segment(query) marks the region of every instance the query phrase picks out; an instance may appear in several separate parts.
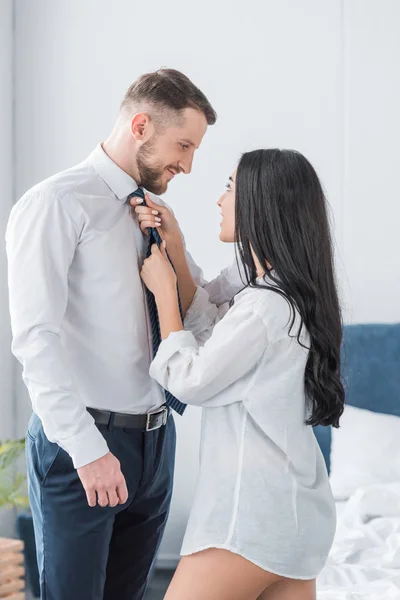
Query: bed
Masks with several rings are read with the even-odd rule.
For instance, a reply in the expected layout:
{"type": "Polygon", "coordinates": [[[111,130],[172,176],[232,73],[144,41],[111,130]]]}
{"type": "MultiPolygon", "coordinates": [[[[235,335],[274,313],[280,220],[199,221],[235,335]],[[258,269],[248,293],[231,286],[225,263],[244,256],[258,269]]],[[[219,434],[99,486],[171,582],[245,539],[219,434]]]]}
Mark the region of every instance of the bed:
{"type": "Polygon", "coordinates": [[[314,431],[326,462],[337,503],[338,524],[334,544],[327,564],[317,580],[318,600],[400,600],[400,324],[363,324],[345,326],[344,331],[343,372],[346,388],[346,405],[343,427],[332,432],[331,428],[315,427],[314,431]]]}

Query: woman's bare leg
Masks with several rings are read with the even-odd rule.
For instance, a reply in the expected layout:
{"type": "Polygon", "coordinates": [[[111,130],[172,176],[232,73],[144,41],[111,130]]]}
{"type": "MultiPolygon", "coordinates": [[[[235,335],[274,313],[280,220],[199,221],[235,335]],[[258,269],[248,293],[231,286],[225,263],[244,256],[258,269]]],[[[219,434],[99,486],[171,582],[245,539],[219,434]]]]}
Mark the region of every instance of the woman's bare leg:
{"type": "Polygon", "coordinates": [[[268,588],[259,596],[258,600],[316,600],[316,584],[315,580],[301,581],[303,580],[282,579],[282,580],[272,585],[268,588]]]}
{"type": "Polygon", "coordinates": [[[225,550],[212,548],[182,558],[171,583],[163,600],[256,600],[264,590],[273,584],[278,582],[283,578],[262,569],[240,556],[225,550]]]}

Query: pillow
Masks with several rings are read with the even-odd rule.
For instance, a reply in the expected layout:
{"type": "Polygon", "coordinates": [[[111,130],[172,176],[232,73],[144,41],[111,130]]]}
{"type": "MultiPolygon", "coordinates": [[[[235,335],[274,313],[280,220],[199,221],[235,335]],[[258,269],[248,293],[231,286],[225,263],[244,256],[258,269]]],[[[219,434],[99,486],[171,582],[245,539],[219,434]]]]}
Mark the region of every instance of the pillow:
{"type": "Polygon", "coordinates": [[[345,409],[340,421],[340,428],[332,428],[331,461],[330,480],[333,494],[336,500],[346,500],[359,487],[373,484],[399,482],[400,478],[400,417],[392,415],[373,412],[368,410],[346,405],[345,409]]]}

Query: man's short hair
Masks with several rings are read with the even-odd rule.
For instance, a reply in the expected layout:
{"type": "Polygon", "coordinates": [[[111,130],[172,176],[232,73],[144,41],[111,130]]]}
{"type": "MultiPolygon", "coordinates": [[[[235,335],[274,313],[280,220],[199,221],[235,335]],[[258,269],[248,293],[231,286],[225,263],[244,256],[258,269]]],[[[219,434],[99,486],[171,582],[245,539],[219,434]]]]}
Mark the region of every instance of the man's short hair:
{"type": "Polygon", "coordinates": [[[177,117],[184,108],[192,108],[201,112],[205,115],[208,125],[212,125],[216,122],[217,116],[215,111],[206,97],[201,90],[194,85],[187,76],[177,70],[162,68],[157,71],[140,76],[128,89],[121,104],[121,110],[129,110],[131,106],[140,105],[144,103],[148,103],[153,106],[157,113],[171,113],[175,112],[177,117]]]}

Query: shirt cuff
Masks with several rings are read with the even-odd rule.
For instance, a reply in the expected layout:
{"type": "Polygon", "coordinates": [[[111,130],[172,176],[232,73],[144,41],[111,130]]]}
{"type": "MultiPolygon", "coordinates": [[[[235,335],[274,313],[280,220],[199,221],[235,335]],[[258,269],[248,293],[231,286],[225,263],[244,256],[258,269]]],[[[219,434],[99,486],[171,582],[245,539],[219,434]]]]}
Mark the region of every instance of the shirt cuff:
{"type": "Polygon", "coordinates": [[[195,335],[197,335],[213,325],[218,315],[218,309],[216,305],[212,304],[209,300],[209,295],[207,291],[199,285],[197,288],[191,304],[187,310],[184,320],[184,325],[185,329],[189,330],[195,335]]]}
{"type": "Polygon", "coordinates": [[[109,451],[107,444],[103,436],[94,423],[82,431],[66,440],[63,440],[59,445],[71,456],[75,469],[82,467],[106,455],[109,451]]]}
{"type": "Polygon", "coordinates": [[[151,364],[149,374],[154,379],[164,388],[168,390],[168,376],[169,372],[168,367],[168,363],[172,356],[178,352],[182,354],[189,352],[191,353],[193,349],[197,350],[198,346],[197,342],[191,331],[180,330],[176,332],[171,332],[167,338],[161,342],[156,355],[151,364]]]}

